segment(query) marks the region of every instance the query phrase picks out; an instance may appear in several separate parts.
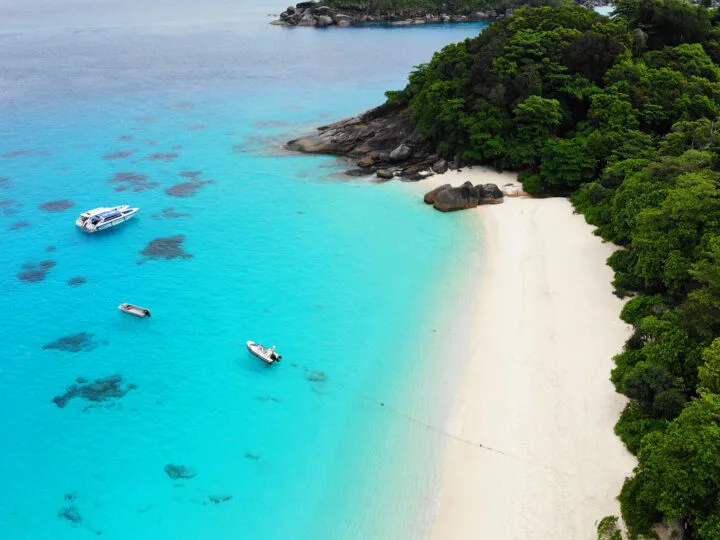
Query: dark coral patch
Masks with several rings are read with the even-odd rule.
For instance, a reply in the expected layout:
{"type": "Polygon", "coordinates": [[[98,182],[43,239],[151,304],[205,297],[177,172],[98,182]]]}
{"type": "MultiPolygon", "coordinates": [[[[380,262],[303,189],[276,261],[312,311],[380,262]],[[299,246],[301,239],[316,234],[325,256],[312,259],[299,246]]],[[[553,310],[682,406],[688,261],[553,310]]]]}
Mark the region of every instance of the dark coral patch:
{"type": "Polygon", "coordinates": [[[43,281],[46,277],[48,272],[56,265],[56,261],[47,260],[39,263],[27,263],[22,266],[22,271],[18,274],[18,278],[22,281],[33,283],[43,281]]]}
{"type": "Polygon", "coordinates": [[[10,187],[10,183],[9,178],[0,178],[0,188],[5,188],[10,187]]]}
{"type": "Polygon", "coordinates": [[[48,246],[45,251],[48,252],[52,252],[56,251],[56,246],[48,246]]]}
{"type": "Polygon", "coordinates": [[[131,150],[124,150],[106,154],[102,157],[106,160],[114,160],[127,158],[131,156],[138,151],[136,148],[131,150]]]}
{"type": "Polygon", "coordinates": [[[122,381],[122,376],[117,374],[83,384],[73,384],[67,388],[65,394],[53,398],[53,402],[60,408],[65,407],[69,401],[75,398],[79,398],[94,402],[100,402],[122,397],[137,386],[133,384],[123,386],[122,381]]]}
{"type": "Polygon", "coordinates": [[[128,191],[141,192],[153,189],[161,184],[154,182],[148,182],[149,178],[147,175],[131,172],[120,172],[115,174],[112,178],[107,181],[110,184],[118,184],[114,190],[118,192],[128,191]]]}
{"type": "Polygon", "coordinates": [[[309,373],[307,377],[308,381],[313,382],[323,382],[327,381],[328,377],[325,373],[321,371],[316,371],[314,370],[309,373]]]}
{"type": "Polygon", "coordinates": [[[150,123],[155,122],[158,120],[154,117],[153,117],[147,116],[149,117],[139,117],[134,119],[135,122],[142,123],[150,123]]]}
{"type": "Polygon", "coordinates": [[[2,211],[2,214],[6,216],[11,216],[18,213],[19,211],[18,207],[20,206],[20,203],[12,199],[0,201],[0,211],[2,211]]]}
{"type": "Polygon", "coordinates": [[[192,214],[180,212],[175,211],[174,207],[167,207],[169,208],[164,208],[160,214],[154,214],[153,217],[155,219],[174,219],[184,217],[188,217],[192,214]]]}
{"type": "Polygon", "coordinates": [[[131,135],[122,135],[118,137],[119,142],[120,141],[129,141],[134,139],[135,138],[131,135]]]}
{"type": "Polygon", "coordinates": [[[169,152],[157,152],[149,155],[146,159],[151,161],[155,161],[170,162],[179,157],[179,153],[169,152]]]}
{"type": "Polygon", "coordinates": [[[79,277],[75,277],[71,278],[68,282],[68,285],[75,287],[85,284],[87,282],[87,278],[86,277],[78,276],[79,277]]]}
{"type": "Polygon", "coordinates": [[[209,501],[215,504],[218,504],[229,501],[233,498],[233,495],[212,495],[208,496],[209,501]]]}
{"type": "Polygon", "coordinates": [[[166,260],[181,259],[188,259],[194,256],[185,252],[182,247],[182,244],[185,239],[185,235],[176,235],[176,236],[165,238],[158,238],[151,241],[141,253],[143,255],[151,259],[162,259],[166,260]]]}
{"type": "Polygon", "coordinates": [[[204,181],[197,181],[180,183],[166,189],[165,192],[172,197],[183,198],[193,197],[199,189],[200,190],[204,185],[213,183],[212,179],[204,181]]]}
{"type": "Polygon", "coordinates": [[[31,226],[31,223],[27,221],[20,221],[15,223],[9,227],[9,230],[16,230],[29,227],[31,226]]]}
{"type": "Polygon", "coordinates": [[[52,153],[43,151],[27,150],[16,150],[2,155],[3,158],[30,157],[44,157],[53,155],[52,153]]]}
{"type": "Polygon", "coordinates": [[[57,350],[76,353],[76,352],[89,351],[93,350],[101,345],[106,343],[94,340],[94,334],[86,332],[81,332],[79,333],[62,337],[57,340],[47,344],[42,347],[45,350],[57,350]]]}
{"type": "Polygon", "coordinates": [[[187,129],[197,131],[206,129],[205,128],[205,126],[201,124],[193,124],[191,125],[186,125],[186,127],[187,129]]]}
{"type": "Polygon", "coordinates": [[[164,468],[165,472],[170,478],[174,480],[179,479],[190,479],[194,477],[197,473],[192,469],[184,465],[167,464],[164,468]]]}
{"type": "Polygon", "coordinates": [[[179,173],[181,177],[189,178],[193,178],[194,179],[202,175],[202,171],[183,171],[179,173]]]}
{"type": "Polygon", "coordinates": [[[181,145],[177,145],[172,147],[172,150],[182,150],[184,147],[181,145]]]}
{"type": "Polygon", "coordinates": [[[73,207],[76,204],[72,201],[68,200],[58,200],[44,203],[40,205],[40,209],[47,212],[61,212],[73,207]]]}
{"type": "Polygon", "coordinates": [[[63,508],[58,512],[58,517],[68,520],[74,524],[78,524],[82,522],[82,518],[78,509],[75,505],[70,505],[63,508]]]}

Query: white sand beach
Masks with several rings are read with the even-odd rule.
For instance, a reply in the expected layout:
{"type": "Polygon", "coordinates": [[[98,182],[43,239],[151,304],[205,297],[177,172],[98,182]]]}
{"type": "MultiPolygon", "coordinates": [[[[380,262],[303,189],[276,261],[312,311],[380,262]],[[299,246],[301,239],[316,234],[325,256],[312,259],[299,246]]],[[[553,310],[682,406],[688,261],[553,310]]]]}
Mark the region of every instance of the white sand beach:
{"type": "MultiPolygon", "coordinates": [[[[472,276],[467,290],[477,290],[476,313],[465,315],[474,344],[454,407],[448,431],[459,438],[497,450],[493,451],[450,439],[446,443],[444,480],[432,536],[439,540],[486,539],[509,540],[596,539],[595,522],[608,514],[619,515],[618,494],[625,477],[630,475],[635,461],[612,431],[625,402],[609,381],[613,355],[620,352],[630,330],[618,317],[623,303],[611,293],[612,270],[604,263],[614,248],[597,237],[581,215],[574,215],[570,202],[563,198],[539,199],[505,197],[505,203],[467,210],[485,231],[485,262],[482,277],[472,276]]],[[[473,184],[492,182],[501,186],[515,180],[515,175],[476,168],[440,175],[420,184],[425,192],[442,183],[459,184],[469,179],[473,184]]]]}

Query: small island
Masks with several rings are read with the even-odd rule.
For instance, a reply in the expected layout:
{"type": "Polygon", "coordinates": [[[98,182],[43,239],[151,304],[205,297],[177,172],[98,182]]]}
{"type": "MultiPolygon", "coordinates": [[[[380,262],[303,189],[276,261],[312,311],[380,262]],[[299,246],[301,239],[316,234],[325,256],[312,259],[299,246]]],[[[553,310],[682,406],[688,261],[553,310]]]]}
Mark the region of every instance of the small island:
{"type": "MultiPolygon", "coordinates": [[[[431,0],[407,0],[403,1],[383,0],[350,1],[336,0],[320,0],[316,1],[304,1],[288,7],[271,24],[280,26],[325,27],[335,26],[345,27],[363,24],[382,23],[397,25],[418,25],[438,23],[453,23],[494,21],[502,19],[513,14],[515,8],[526,6],[561,6],[562,0],[503,0],[492,2],[485,0],[454,0],[442,2],[431,0]]],[[[598,7],[611,4],[609,0],[578,0],[574,3],[588,7],[598,7]]]]}

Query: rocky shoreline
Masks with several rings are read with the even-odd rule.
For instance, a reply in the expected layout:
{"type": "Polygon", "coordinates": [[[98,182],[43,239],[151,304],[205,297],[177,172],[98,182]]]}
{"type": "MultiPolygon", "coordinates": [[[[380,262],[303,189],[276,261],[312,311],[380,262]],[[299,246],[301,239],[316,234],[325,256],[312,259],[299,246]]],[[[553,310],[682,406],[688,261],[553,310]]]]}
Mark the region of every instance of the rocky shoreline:
{"type": "MultiPolygon", "coordinates": [[[[501,8],[485,10],[464,10],[458,13],[449,12],[444,9],[429,10],[423,9],[416,9],[373,11],[361,3],[347,3],[330,5],[322,0],[317,2],[311,1],[305,1],[289,7],[270,23],[279,26],[329,27],[333,26],[344,27],[372,23],[385,23],[395,25],[417,25],[439,23],[488,22],[502,19],[513,14],[513,8],[501,8]]],[[[576,0],[577,4],[590,8],[605,6],[612,4],[607,0],[576,0]]]]}
{"type": "MultiPolygon", "coordinates": [[[[422,138],[411,123],[409,110],[398,108],[385,104],[357,116],[317,128],[318,133],[290,141],[286,145],[287,149],[301,152],[345,156],[355,161],[357,166],[345,172],[352,176],[369,176],[374,174],[379,182],[398,178],[405,181],[416,181],[451,170],[456,170],[469,165],[458,156],[448,160],[433,150],[422,138]]],[[[426,194],[424,201],[436,209],[445,212],[475,207],[479,205],[503,203],[503,195],[527,195],[515,187],[508,192],[492,184],[474,186],[468,183],[456,188],[447,184],[439,187],[426,194]]]]}

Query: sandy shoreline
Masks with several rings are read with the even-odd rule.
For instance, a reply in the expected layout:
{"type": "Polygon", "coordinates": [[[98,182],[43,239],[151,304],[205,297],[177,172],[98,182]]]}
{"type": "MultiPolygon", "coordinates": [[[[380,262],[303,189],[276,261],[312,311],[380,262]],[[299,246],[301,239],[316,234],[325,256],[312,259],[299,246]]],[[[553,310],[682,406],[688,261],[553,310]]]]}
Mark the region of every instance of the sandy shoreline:
{"type": "MultiPolygon", "coordinates": [[[[469,210],[485,232],[485,263],[482,276],[470,276],[467,290],[478,291],[473,314],[457,314],[468,326],[472,349],[449,424],[449,432],[463,439],[499,450],[502,454],[451,440],[446,445],[443,489],[439,495],[432,537],[439,539],[538,539],[551,538],[596,539],[595,522],[607,514],[619,514],[618,494],[623,481],[631,472],[635,462],[612,430],[624,404],[624,397],[615,393],[609,378],[613,355],[620,351],[630,329],[618,317],[623,303],[611,293],[612,270],[604,263],[614,247],[601,242],[581,215],[573,215],[569,201],[559,198],[538,200],[506,197],[506,203],[469,210]]],[[[443,175],[421,183],[424,192],[441,183],[458,185],[462,182],[507,184],[516,177],[479,168],[443,175]]]]}

